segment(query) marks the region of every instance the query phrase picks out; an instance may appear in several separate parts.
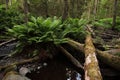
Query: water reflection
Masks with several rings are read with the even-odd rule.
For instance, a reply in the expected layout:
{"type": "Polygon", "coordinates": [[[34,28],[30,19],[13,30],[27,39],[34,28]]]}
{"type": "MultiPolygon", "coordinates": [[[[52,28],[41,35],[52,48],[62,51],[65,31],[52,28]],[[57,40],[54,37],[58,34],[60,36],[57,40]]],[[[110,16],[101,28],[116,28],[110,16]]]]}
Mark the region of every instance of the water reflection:
{"type": "Polygon", "coordinates": [[[66,68],[67,74],[66,72],[67,80],[81,80],[81,73],[80,75],[77,71],[66,68]]]}
{"type": "Polygon", "coordinates": [[[33,68],[31,67],[30,67],[32,71],[31,74],[28,75],[27,77],[28,77],[32,80],[81,80],[81,76],[77,71],[70,67],[68,68],[65,63],[62,62],[56,59],[54,60],[49,60],[48,62],[40,63],[42,64],[37,64],[37,66],[35,65],[33,66],[32,64],[33,68]]]}

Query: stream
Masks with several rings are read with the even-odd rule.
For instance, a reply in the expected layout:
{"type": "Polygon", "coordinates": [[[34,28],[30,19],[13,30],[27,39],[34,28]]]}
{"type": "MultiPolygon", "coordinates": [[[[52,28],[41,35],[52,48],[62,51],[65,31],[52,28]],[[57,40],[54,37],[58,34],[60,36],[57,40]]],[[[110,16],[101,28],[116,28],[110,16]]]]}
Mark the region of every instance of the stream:
{"type": "MultiPolygon", "coordinates": [[[[69,61],[68,61],[64,55],[59,54],[57,55],[52,59],[49,59],[43,62],[41,62],[37,61],[33,63],[29,63],[22,65],[18,66],[18,70],[21,67],[26,67],[31,70],[31,73],[28,73],[26,76],[32,80],[84,80],[83,72],[82,72],[77,68],[69,61]]],[[[103,80],[119,80],[120,78],[120,72],[113,69],[108,66],[106,66],[106,65],[102,63],[103,64],[100,64],[101,71],[103,78],[103,80]]],[[[15,47],[17,43],[15,42],[11,43],[9,43],[1,47],[0,48],[0,65],[1,67],[2,58],[6,57],[6,55],[7,55],[13,50],[14,50],[15,47]]]]}

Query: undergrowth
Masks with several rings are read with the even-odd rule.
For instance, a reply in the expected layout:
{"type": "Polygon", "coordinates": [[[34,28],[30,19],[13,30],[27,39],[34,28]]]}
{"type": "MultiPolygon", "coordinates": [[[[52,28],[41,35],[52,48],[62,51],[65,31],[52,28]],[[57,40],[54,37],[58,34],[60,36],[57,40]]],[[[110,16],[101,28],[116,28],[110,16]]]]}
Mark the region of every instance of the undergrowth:
{"type": "Polygon", "coordinates": [[[6,32],[8,28],[12,28],[14,25],[23,23],[23,15],[19,12],[14,10],[8,9],[10,10],[6,10],[6,8],[2,7],[0,7],[0,32],[1,30],[0,34],[5,34],[5,32],[6,32]]]}
{"type": "MultiPolygon", "coordinates": [[[[101,19],[97,21],[93,22],[93,25],[99,27],[104,27],[106,29],[111,29],[112,27],[113,18],[103,18],[105,19],[101,19]]],[[[117,17],[116,22],[115,30],[118,31],[120,31],[120,17],[117,17]]]]}
{"type": "Polygon", "coordinates": [[[85,37],[86,31],[85,33],[85,28],[84,26],[86,25],[87,21],[83,19],[74,19],[70,18],[66,20],[63,23],[61,19],[62,18],[53,17],[55,18],[49,18],[51,17],[44,19],[46,18],[40,17],[38,17],[36,18],[32,16],[29,22],[25,24],[19,25],[15,25],[12,29],[8,29],[8,34],[9,34],[14,37],[18,39],[19,43],[17,46],[17,52],[22,50],[24,47],[24,46],[29,45],[43,43],[47,43],[49,42],[54,44],[57,45],[64,43],[67,43],[67,38],[70,38],[68,37],[75,39],[79,38],[80,39],[84,39],[85,37]]]}

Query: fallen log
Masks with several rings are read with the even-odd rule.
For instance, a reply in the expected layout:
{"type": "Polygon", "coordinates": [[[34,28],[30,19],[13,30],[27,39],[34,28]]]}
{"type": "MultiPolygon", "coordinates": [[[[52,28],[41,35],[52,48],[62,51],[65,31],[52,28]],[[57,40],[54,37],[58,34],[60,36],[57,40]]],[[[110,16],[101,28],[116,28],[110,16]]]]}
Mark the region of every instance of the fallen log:
{"type": "Polygon", "coordinates": [[[68,39],[68,44],[77,50],[81,50],[80,51],[84,52],[84,44],[82,44],[78,42],[71,39],[68,39]]]}
{"type": "MultiPolygon", "coordinates": [[[[113,55],[106,52],[100,50],[96,50],[97,52],[97,57],[103,62],[115,69],[120,71],[120,57],[116,56],[113,55]]],[[[69,39],[68,42],[69,46],[70,45],[77,50],[79,50],[83,52],[84,52],[84,44],[82,44],[73,40],[69,39]]]]}
{"type": "Polygon", "coordinates": [[[77,67],[83,69],[83,67],[81,63],[75,58],[66,50],[61,46],[59,46],[60,49],[69,60],[77,67]]]}
{"type": "Polygon", "coordinates": [[[116,53],[120,53],[120,49],[113,49],[109,50],[103,52],[114,54],[115,56],[116,53]]]}
{"type": "Polygon", "coordinates": [[[92,39],[90,34],[89,33],[86,37],[84,50],[85,56],[85,62],[84,66],[85,74],[85,80],[102,80],[102,78],[100,70],[98,63],[98,61],[96,57],[95,48],[93,44],[92,39]]]}
{"type": "Polygon", "coordinates": [[[120,72],[120,57],[114,55],[101,51],[97,49],[96,48],[96,52],[99,54],[97,54],[99,59],[108,65],[114,68],[115,69],[119,70],[120,72]]]}

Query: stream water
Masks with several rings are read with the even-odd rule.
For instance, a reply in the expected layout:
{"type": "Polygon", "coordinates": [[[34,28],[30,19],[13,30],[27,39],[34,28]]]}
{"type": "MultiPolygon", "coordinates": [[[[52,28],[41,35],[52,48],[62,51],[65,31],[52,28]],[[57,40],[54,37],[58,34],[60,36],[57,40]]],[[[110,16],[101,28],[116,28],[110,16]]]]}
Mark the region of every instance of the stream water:
{"type": "MultiPolygon", "coordinates": [[[[70,62],[64,57],[66,56],[60,55],[59,55],[54,58],[54,59],[46,61],[46,62],[41,63],[36,66],[36,70],[35,68],[31,69],[32,71],[31,73],[27,74],[28,77],[33,80],[84,80],[83,72],[82,72],[77,68],[70,62]]],[[[113,69],[108,66],[101,66],[106,64],[100,64],[101,68],[101,72],[103,77],[103,80],[119,80],[120,78],[120,72],[113,69]]]]}
{"type": "Polygon", "coordinates": [[[50,60],[47,61],[39,64],[37,64],[36,68],[32,68],[32,67],[28,69],[32,70],[32,72],[28,74],[27,73],[27,77],[28,77],[32,80],[83,80],[81,75],[75,68],[74,70],[74,66],[68,61],[70,63],[67,63],[67,60],[63,59],[65,58],[61,56],[56,56],[54,59],[50,60]]]}

